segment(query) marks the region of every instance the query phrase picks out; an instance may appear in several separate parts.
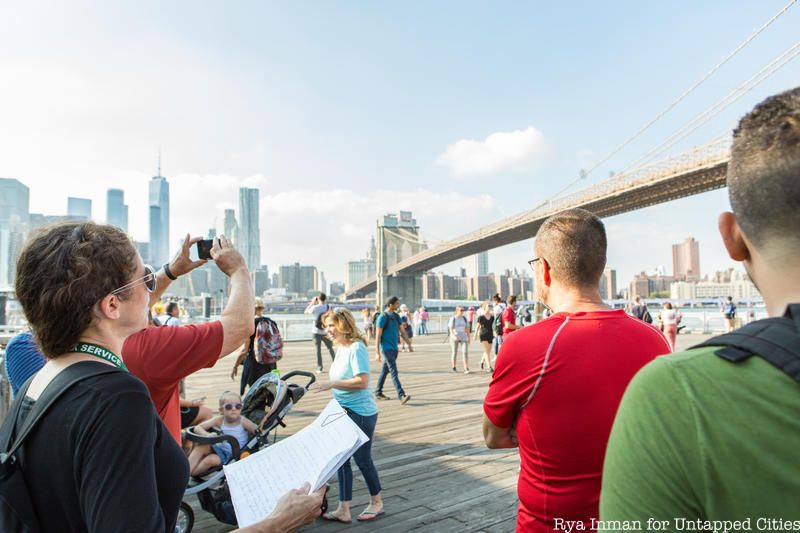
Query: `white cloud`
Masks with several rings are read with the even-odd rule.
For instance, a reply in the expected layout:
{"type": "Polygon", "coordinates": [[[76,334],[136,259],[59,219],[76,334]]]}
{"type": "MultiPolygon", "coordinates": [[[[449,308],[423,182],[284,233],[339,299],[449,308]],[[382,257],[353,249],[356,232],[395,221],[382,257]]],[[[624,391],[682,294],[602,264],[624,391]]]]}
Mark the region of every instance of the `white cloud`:
{"type": "Polygon", "coordinates": [[[436,164],[447,168],[453,178],[467,178],[497,174],[503,172],[524,172],[532,170],[543,159],[547,156],[550,150],[542,132],[529,125],[527,129],[510,132],[497,132],[490,135],[483,141],[463,139],[449,145],[445,151],[436,158],[436,164]]]}

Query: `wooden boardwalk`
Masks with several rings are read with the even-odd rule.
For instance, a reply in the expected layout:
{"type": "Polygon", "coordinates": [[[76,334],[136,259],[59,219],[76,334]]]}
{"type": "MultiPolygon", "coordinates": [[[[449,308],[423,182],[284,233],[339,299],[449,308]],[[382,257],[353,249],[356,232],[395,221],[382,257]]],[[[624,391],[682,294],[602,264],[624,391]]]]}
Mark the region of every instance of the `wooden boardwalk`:
{"type": "MultiPolygon", "coordinates": [[[[396,400],[379,401],[380,412],[373,447],[373,454],[382,485],[386,514],[373,523],[353,523],[348,525],[318,520],[303,531],[338,531],[342,530],[394,532],[417,531],[445,532],[514,531],[517,501],[516,488],[519,462],[517,450],[487,450],[481,434],[482,402],[490,380],[489,374],[480,371],[478,344],[470,344],[471,374],[467,375],[451,370],[448,345],[441,334],[414,338],[415,353],[400,353],[398,360],[401,383],[412,399],[404,406],[396,400]]],[[[202,371],[187,379],[187,398],[206,396],[208,406],[215,410],[218,397],[222,391],[239,387],[229,377],[233,360],[223,359],[213,368],[202,371]]],[[[314,419],[331,397],[329,392],[307,395],[286,417],[287,428],[279,430],[279,440],[301,429],[314,419]]],[[[280,368],[284,373],[294,369],[311,370],[317,368],[312,342],[288,343],[280,368]]],[[[216,522],[211,515],[201,510],[195,498],[186,500],[195,508],[195,532],[226,532],[234,528],[216,522]]],[[[360,472],[353,463],[354,475],[353,518],[368,504],[368,494],[360,472]]],[[[680,335],[678,349],[690,346],[706,338],[696,335],[680,335]]],[[[335,475],[328,496],[332,509],[339,499],[335,475]]],[[[374,360],[370,385],[373,390],[380,368],[374,360]]],[[[389,378],[383,392],[394,398],[394,389],[389,378]]]]}

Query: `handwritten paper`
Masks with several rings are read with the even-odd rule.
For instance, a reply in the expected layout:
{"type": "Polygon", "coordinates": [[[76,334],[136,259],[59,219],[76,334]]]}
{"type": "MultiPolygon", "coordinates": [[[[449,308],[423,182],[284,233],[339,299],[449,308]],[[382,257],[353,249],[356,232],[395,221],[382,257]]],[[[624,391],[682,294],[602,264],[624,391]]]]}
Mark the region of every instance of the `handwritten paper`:
{"type": "Polygon", "coordinates": [[[257,522],[271,514],[280,498],[291,489],[297,488],[308,482],[312,487],[312,492],[323,486],[345,461],[351,457],[359,447],[369,440],[363,432],[349,417],[336,400],[332,400],[311,424],[294,435],[234,463],[224,466],[224,471],[229,487],[239,527],[245,527],[257,522]]]}

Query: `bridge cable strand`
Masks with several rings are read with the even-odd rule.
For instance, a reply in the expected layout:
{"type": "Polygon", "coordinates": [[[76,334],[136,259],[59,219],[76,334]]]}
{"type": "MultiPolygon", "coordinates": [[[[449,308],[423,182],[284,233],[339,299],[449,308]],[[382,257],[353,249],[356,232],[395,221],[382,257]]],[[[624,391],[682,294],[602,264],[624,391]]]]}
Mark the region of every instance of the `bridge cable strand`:
{"type": "Polygon", "coordinates": [[[741,84],[727,95],[703,112],[691,119],[663,142],[659,145],[642,156],[622,172],[626,171],[651,161],[692,133],[768,78],[800,54],[800,41],[774,59],[750,78],[741,84]]]}
{"type": "MultiPolygon", "coordinates": [[[[798,0],[791,0],[790,2],[734,49],[707,73],[651,120],[642,127],[631,137],[615,148],[607,155],[589,169],[584,176],[589,174],[606,162],[640,136],[687,97],[690,94],[706,81],[767,28],[785,13],[798,0]]],[[[575,183],[580,180],[574,180],[567,188],[571,187],[575,183]]]]}

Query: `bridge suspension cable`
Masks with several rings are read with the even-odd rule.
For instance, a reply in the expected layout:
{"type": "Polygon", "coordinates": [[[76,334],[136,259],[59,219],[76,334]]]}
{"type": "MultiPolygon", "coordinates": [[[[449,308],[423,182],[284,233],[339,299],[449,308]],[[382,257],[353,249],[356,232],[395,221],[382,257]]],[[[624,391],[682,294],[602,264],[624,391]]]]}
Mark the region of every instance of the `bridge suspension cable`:
{"type": "Polygon", "coordinates": [[[737,100],[749,92],[800,54],[800,41],[783,52],[750,78],[741,84],[735,89],[712,106],[693,118],[659,145],[642,156],[626,169],[623,172],[647,163],[654,159],[695,131],[737,100]]]}
{"type": "MultiPolygon", "coordinates": [[[[609,154],[592,166],[584,175],[570,183],[564,190],[567,189],[598,168],[609,160],[632,142],[638,138],[652,126],[673,109],[690,94],[711,77],[715,73],[786,12],[798,0],[792,0],[754,32],[701,78],[685,91],[681,95],[641,128],[632,136],[612,150],[609,154]]],[[[557,194],[561,194],[562,190],[557,194]]]]}

